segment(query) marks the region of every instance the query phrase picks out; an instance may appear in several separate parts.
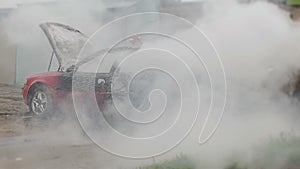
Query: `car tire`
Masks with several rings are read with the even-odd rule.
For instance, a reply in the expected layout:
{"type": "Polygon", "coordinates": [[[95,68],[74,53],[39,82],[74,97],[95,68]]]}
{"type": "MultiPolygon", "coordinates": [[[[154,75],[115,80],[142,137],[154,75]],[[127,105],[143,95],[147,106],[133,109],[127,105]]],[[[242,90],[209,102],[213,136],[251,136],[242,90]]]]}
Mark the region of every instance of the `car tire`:
{"type": "Polygon", "coordinates": [[[52,113],[53,109],[53,102],[52,97],[49,90],[47,86],[42,85],[38,85],[40,86],[35,87],[32,92],[31,95],[29,102],[29,109],[31,113],[35,116],[47,117],[48,116],[52,113]]]}

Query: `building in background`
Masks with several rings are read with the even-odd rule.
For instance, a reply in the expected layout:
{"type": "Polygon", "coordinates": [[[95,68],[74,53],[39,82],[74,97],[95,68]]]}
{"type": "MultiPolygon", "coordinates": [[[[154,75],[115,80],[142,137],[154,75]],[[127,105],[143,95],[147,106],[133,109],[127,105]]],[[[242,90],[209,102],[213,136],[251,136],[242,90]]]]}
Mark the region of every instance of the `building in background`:
{"type": "Polygon", "coordinates": [[[17,46],[14,44],[10,44],[5,33],[6,32],[1,31],[2,29],[3,31],[3,25],[1,24],[1,20],[5,17],[10,13],[12,9],[8,8],[7,7],[0,8],[0,79],[0,83],[9,84],[15,84],[16,82],[16,64],[17,58],[16,60],[17,50],[17,46]]]}
{"type": "MultiPolygon", "coordinates": [[[[51,49],[42,31],[38,31],[38,23],[35,25],[31,25],[30,28],[24,26],[24,34],[28,34],[28,29],[35,29],[35,35],[31,35],[38,39],[38,46],[31,46],[25,43],[21,43],[11,44],[4,29],[1,29],[1,20],[10,15],[13,15],[21,10],[25,10],[30,11],[31,7],[55,8],[66,1],[54,0],[1,0],[0,3],[0,83],[9,84],[23,84],[28,76],[38,73],[47,71],[47,67],[50,59],[51,49]]],[[[201,14],[202,2],[204,0],[150,0],[101,0],[101,6],[99,9],[105,8],[105,12],[93,12],[92,18],[100,24],[106,23],[121,16],[123,16],[134,13],[149,12],[159,12],[170,13],[187,19],[194,23],[201,14]]],[[[150,22],[142,19],[133,25],[124,25],[122,31],[126,31],[131,30],[141,25],[146,25],[150,22]]],[[[80,23],[76,25],[71,25],[81,30],[80,23]]],[[[152,24],[160,29],[163,26],[152,24]]],[[[159,18],[154,18],[150,20],[155,22],[155,20],[159,20],[159,18]]],[[[55,18],[49,18],[50,20],[56,22],[55,18]]],[[[47,17],[43,22],[49,21],[47,17]]],[[[175,32],[177,30],[171,29],[175,32]]],[[[74,24],[74,18],[72,18],[74,24]]],[[[79,19],[79,22],[83,21],[79,19]]]]}
{"type": "MultiPolygon", "coordinates": [[[[24,80],[25,76],[24,78],[20,78],[20,75],[22,75],[23,71],[22,67],[28,66],[29,65],[24,65],[22,59],[24,52],[21,50],[20,52],[20,45],[11,41],[8,36],[7,33],[4,28],[5,26],[2,21],[4,20],[19,9],[23,5],[32,5],[49,2],[55,0],[4,0],[0,1],[0,83],[3,84],[8,84],[12,85],[17,84],[22,84],[24,80]]],[[[26,33],[26,30],[24,30],[24,33],[26,33]]],[[[26,69],[29,69],[33,66],[30,67],[26,69]]],[[[34,64],[38,64],[36,63],[31,63],[34,64]]]]}

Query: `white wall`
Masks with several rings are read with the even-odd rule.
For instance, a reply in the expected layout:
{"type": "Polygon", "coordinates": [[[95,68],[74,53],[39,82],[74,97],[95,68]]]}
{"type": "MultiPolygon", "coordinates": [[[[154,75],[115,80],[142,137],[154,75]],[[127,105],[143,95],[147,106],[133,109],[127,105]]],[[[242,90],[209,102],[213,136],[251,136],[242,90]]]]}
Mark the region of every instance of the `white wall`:
{"type": "Polygon", "coordinates": [[[1,31],[1,24],[0,27],[0,83],[7,84],[15,84],[16,76],[16,45],[9,44],[7,39],[5,33],[1,31]]]}

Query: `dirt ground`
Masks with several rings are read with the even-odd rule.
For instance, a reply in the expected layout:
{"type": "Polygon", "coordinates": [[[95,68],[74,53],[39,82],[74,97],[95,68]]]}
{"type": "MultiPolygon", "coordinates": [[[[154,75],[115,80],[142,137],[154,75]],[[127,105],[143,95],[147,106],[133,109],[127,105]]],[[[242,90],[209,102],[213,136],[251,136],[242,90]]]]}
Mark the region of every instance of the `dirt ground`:
{"type": "Polygon", "coordinates": [[[20,86],[12,86],[0,84],[0,115],[15,115],[23,113],[27,111],[28,111],[27,106],[24,104],[22,95],[22,91],[20,86]]]}
{"type": "Polygon", "coordinates": [[[0,138],[2,137],[15,136],[20,135],[23,131],[23,124],[21,124],[21,120],[23,116],[28,110],[27,106],[24,104],[22,94],[21,87],[19,86],[12,86],[0,84],[0,134],[0,138]]]}
{"type": "Polygon", "coordinates": [[[137,168],[137,167],[148,163],[150,161],[138,161],[119,158],[101,149],[92,143],[82,131],[78,122],[71,111],[68,117],[58,116],[60,118],[54,119],[39,119],[28,115],[28,111],[27,107],[23,102],[23,100],[20,86],[16,86],[0,85],[0,169],[48,169],[59,168],[70,169],[111,168],[137,168]]]}

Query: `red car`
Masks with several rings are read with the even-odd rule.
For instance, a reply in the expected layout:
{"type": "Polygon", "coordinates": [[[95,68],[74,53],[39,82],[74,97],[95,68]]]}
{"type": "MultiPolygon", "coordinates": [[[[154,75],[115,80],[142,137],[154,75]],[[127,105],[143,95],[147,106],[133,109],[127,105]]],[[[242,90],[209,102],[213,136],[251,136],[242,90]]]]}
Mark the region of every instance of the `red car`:
{"type": "MultiPolygon", "coordinates": [[[[75,29],[69,26],[57,23],[45,23],[40,25],[43,31],[46,35],[50,43],[53,50],[48,69],[48,72],[37,74],[29,77],[23,88],[23,95],[25,103],[29,106],[29,110],[35,115],[42,115],[51,113],[56,110],[60,109],[61,103],[67,102],[72,103],[71,91],[73,90],[72,85],[72,78],[75,71],[77,75],[84,77],[88,77],[93,74],[95,78],[95,91],[98,104],[101,108],[105,105],[105,101],[110,98],[111,86],[111,79],[115,69],[114,65],[111,67],[109,72],[105,73],[96,73],[76,72],[80,66],[95,58],[100,53],[105,52],[109,49],[103,49],[95,53],[88,56],[81,60],[77,60],[77,55],[87,40],[87,36],[75,29]],[[59,66],[57,71],[49,71],[51,66],[54,54],[56,56],[59,66]]],[[[132,46],[121,47],[117,50],[131,50],[133,51],[139,48],[141,44],[140,40],[138,36],[134,36],[129,41],[132,46]]],[[[84,89],[78,89],[75,94],[87,95],[84,89]]],[[[83,79],[82,83],[86,83],[83,79]]]]}

